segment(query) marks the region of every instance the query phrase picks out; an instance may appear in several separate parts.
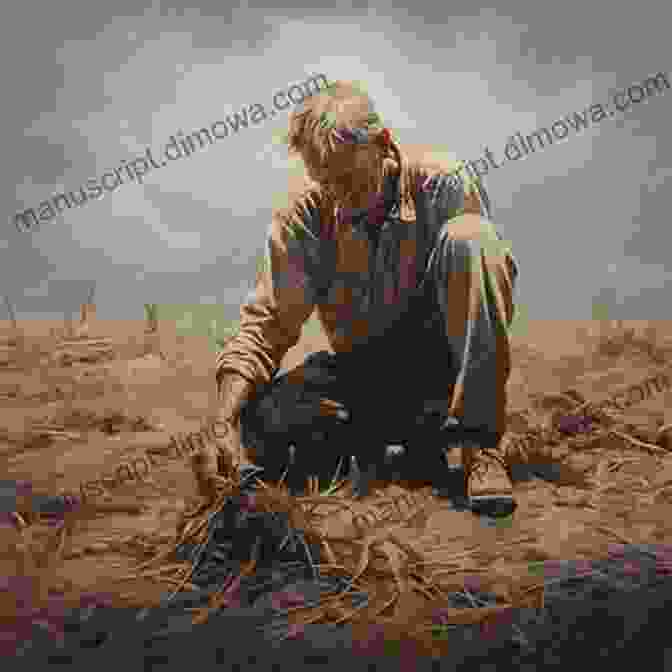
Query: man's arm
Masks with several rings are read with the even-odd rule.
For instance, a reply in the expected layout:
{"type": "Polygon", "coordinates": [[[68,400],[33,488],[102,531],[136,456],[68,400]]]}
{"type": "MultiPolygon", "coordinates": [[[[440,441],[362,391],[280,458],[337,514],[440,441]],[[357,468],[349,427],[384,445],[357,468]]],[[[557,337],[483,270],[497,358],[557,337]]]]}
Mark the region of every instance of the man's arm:
{"type": "MultiPolygon", "coordinates": [[[[303,325],[313,311],[316,301],[316,284],[315,272],[321,270],[318,206],[314,193],[297,199],[290,208],[275,213],[267,240],[263,266],[258,271],[255,292],[241,308],[241,322],[238,334],[228,342],[216,361],[216,376],[219,404],[215,428],[220,452],[230,467],[255,460],[254,456],[246,455],[240,441],[239,419],[242,408],[262,385],[270,383],[287,351],[298,342],[303,325]]],[[[210,469],[214,463],[210,457],[210,469]]]]}
{"type": "Polygon", "coordinates": [[[217,388],[219,415],[232,421],[237,422],[240,416],[241,411],[246,402],[251,398],[255,390],[255,385],[238,374],[229,372],[220,372],[223,374],[219,376],[217,388]]]}
{"type": "MultiPolygon", "coordinates": [[[[216,359],[216,376],[219,384],[232,373],[247,381],[253,388],[270,383],[287,351],[298,343],[303,325],[314,310],[316,302],[316,282],[312,272],[322,266],[319,262],[320,246],[317,208],[304,198],[288,210],[275,213],[267,239],[263,266],[258,273],[255,291],[242,306],[239,332],[226,345],[216,359]]],[[[247,387],[237,382],[231,389],[237,393],[245,393],[247,387]]],[[[231,400],[232,410],[239,410],[240,404],[231,400]]]]}

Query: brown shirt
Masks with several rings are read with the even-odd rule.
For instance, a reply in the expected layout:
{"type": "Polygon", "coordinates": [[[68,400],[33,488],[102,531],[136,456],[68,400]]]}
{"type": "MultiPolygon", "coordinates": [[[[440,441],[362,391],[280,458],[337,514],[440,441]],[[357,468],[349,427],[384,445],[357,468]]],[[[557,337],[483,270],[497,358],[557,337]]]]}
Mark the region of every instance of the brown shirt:
{"type": "MultiPolygon", "coordinates": [[[[226,345],[216,358],[217,381],[227,372],[238,374],[255,386],[270,382],[286,352],[298,342],[304,324],[315,310],[334,352],[343,352],[386,327],[400,312],[416,286],[433,242],[444,222],[464,213],[475,213],[492,220],[487,195],[479,180],[472,180],[463,163],[442,157],[422,147],[403,148],[395,154],[397,158],[386,162],[386,205],[382,223],[374,224],[368,214],[342,210],[320,186],[303,177],[290,184],[289,207],[274,212],[265,247],[265,265],[258,271],[255,292],[242,306],[239,332],[226,345]]],[[[518,267],[507,244],[491,226],[492,241],[507,255],[515,275],[518,267]]]]}

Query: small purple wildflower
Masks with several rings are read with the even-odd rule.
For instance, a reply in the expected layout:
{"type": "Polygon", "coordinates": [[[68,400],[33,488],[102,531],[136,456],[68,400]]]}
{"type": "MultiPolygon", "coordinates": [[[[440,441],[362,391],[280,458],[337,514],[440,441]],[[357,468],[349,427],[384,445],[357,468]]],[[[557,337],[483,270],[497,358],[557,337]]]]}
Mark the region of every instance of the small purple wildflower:
{"type": "Polygon", "coordinates": [[[441,607],[436,609],[432,614],[432,624],[441,626],[449,624],[448,611],[445,607],[441,607]]]}
{"type": "Polygon", "coordinates": [[[497,613],[481,622],[481,635],[486,639],[490,639],[496,636],[497,632],[501,632],[502,627],[510,626],[513,622],[513,608],[507,606],[507,608],[497,613]]]}
{"type": "Polygon", "coordinates": [[[415,670],[417,663],[417,646],[415,642],[409,638],[395,639],[390,638],[385,641],[383,645],[384,653],[390,656],[394,656],[397,660],[399,670],[415,670]]]}
{"type": "Polygon", "coordinates": [[[371,624],[368,628],[365,639],[356,638],[353,642],[353,648],[360,653],[375,656],[379,656],[385,652],[385,633],[384,629],[381,625],[371,624]]]}
{"type": "Polygon", "coordinates": [[[305,625],[298,623],[294,624],[291,624],[288,628],[286,636],[287,639],[297,639],[302,638],[305,634],[305,625]]]}
{"type": "Polygon", "coordinates": [[[628,576],[637,576],[641,575],[642,569],[640,563],[628,561],[630,562],[624,562],[621,570],[628,576]]]}
{"type": "Polygon", "coordinates": [[[241,509],[249,512],[254,511],[256,506],[256,497],[254,493],[247,493],[241,497],[241,509]]]}
{"type": "Polygon", "coordinates": [[[50,527],[61,528],[66,524],[61,514],[60,518],[58,514],[52,514],[44,517],[44,522],[50,527]]]}
{"type": "Polygon", "coordinates": [[[0,658],[4,659],[15,656],[18,650],[20,638],[18,633],[15,629],[11,630],[0,629],[0,658]]]}
{"type": "Polygon", "coordinates": [[[34,596],[36,592],[36,586],[35,582],[31,577],[19,576],[6,576],[0,578],[0,591],[13,592],[17,601],[18,608],[31,608],[34,596]]]}
{"type": "Polygon", "coordinates": [[[549,579],[559,577],[565,564],[558,560],[546,560],[543,564],[544,577],[549,579]]]}
{"type": "Polygon", "coordinates": [[[615,560],[624,558],[627,548],[626,544],[610,544],[608,548],[608,554],[609,558],[615,560]]]}
{"type": "Polygon", "coordinates": [[[230,606],[239,607],[240,606],[240,594],[239,594],[242,578],[241,576],[237,576],[225,590],[223,594],[224,600],[222,606],[230,606]]]}
{"type": "Polygon", "coordinates": [[[672,575],[672,559],[668,558],[658,558],[656,564],[655,568],[657,573],[665,575],[672,575]]]}
{"type": "Polygon", "coordinates": [[[657,557],[665,558],[668,559],[672,559],[672,545],[664,545],[664,544],[656,547],[655,553],[657,557]]]}
{"type": "Polygon", "coordinates": [[[105,593],[85,592],[80,595],[79,600],[81,608],[94,607],[111,607],[113,604],[113,597],[111,594],[105,593]]]}
{"type": "Polygon", "coordinates": [[[431,190],[432,177],[424,177],[420,175],[416,179],[416,190],[419,191],[427,192],[431,190]]]}
{"type": "Polygon", "coordinates": [[[398,298],[398,293],[393,283],[387,283],[384,290],[384,304],[389,306],[394,305],[398,298]]]}
{"type": "Polygon", "coordinates": [[[16,493],[18,497],[28,497],[32,496],[33,492],[33,486],[31,481],[25,480],[16,481],[16,493]]]}
{"type": "Polygon", "coordinates": [[[557,427],[559,431],[568,434],[587,433],[591,431],[592,425],[592,419],[586,416],[562,416],[558,421],[557,427]]]}
{"type": "Polygon", "coordinates": [[[661,545],[656,548],[654,552],[656,560],[656,572],[660,574],[667,575],[672,574],[672,547],[668,545],[661,545]]]}
{"type": "Polygon", "coordinates": [[[272,607],[277,610],[282,610],[299,606],[303,606],[305,603],[305,596],[295,591],[291,591],[281,591],[274,594],[272,600],[272,607]]]}
{"type": "Polygon", "coordinates": [[[477,575],[469,575],[464,578],[463,583],[466,590],[473,593],[481,591],[483,587],[483,582],[481,578],[477,575]]]}
{"type": "Polygon", "coordinates": [[[415,267],[416,262],[415,258],[409,255],[402,255],[400,259],[400,282],[399,287],[401,291],[407,290],[413,287],[415,281],[416,265],[415,267]]]}
{"type": "Polygon", "coordinates": [[[16,526],[15,521],[13,517],[11,512],[4,511],[0,513],[0,527],[10,527],[15,528],[16,526]]]}
{"type": "Polygon", "coordinates": [[[577,578],[578,577],[584,577],[590,575],[594,570],[591,560],[582,559],[581,560],[577,560],[573,563],[577,578]]]}

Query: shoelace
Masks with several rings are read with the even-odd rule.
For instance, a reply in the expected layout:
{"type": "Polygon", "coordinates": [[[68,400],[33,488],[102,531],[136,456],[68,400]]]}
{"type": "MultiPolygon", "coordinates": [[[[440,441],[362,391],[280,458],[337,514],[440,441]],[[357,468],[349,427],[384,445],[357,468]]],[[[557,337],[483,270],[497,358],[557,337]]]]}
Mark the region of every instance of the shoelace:
{"type": "Polygon", "coordinates": [[[492,460],[500,464],[508,475],[508,468],[504,458],[491,449],[488,449],[477,447],[476,450],[479,454],[474,456],[467,471],[467,478],[469,479],[473,475],[482,478],[489,468],[488,460],[492,460]]]}

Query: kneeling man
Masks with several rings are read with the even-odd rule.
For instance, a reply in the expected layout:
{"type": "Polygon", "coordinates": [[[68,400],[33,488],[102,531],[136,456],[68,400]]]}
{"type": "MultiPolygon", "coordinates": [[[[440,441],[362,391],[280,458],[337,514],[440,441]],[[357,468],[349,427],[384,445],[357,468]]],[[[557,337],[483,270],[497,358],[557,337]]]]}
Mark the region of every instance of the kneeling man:
{"type": "MultiPolygon", "coordinates": [[[[289,447],[326,461],[334,457],[329,441],[314,439],[315,431],[327,431],[343,452],[373,464],[389,443],[401,443],[413,458],[421,458],[437,492],[459,497],[477,513],[508,516],[516,508],[510,479],[499,447],[506,426],[506,386],[510,371],[509,329],[513,316],[513,290],[518,271],[516,261],[492,224],[489,200],[480,179],[470,176],[463,163],[444,160],[427,150],[401,146],[381,123],[367,94],[347,82],[338,82],[306,100],[290,115],[289,148],[302,158],[307,173],[300,185],[291,187],[288,207],[274,213],[254,293],[241,308],[240,330],[216,357],[216,374],[220,403],[214,450],[230,465],[243,470],[263,466],[266,478],[278,477],[287,464],[289,447]],[[292,371],[279,371],[282,358],[299,340],[303,326],[315,309],[334,352],[316,353],[292,371]],[[451,468],[450,455],[460,455],[451,468]]],[[[203,485],[216,470],[216,454],[204,461],[203,485]]]]}

